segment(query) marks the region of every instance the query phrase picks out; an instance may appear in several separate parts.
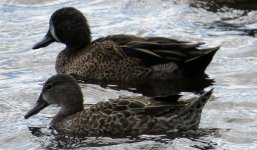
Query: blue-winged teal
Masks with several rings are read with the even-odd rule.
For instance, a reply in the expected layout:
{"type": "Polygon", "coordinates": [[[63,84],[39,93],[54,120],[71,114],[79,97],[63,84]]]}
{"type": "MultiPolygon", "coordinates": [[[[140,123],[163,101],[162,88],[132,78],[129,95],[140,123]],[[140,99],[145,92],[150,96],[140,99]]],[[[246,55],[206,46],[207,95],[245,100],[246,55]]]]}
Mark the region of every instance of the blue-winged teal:
{"type": "Polygon", "coordinates": [[[205,70],[211,61],[214,55],[219,48],[218,47],[198,50],[198,48],[202,43],[195,43],[195,44],[162,37],[138,37],[130,35],[121,34],[117,35],[112,35],[91,41],[91,34],[89,26],[85,17],[81,12],[74,8],[69,7],[60,9],[54,12],[50,19],[50,27],[45,37],[39,42],[32,47],[36,49],[47,46],[53,42],[65,43],[66,47],[63,51],[60,52],[57,58],[55,66],[57,73],[73,74],[75,78],[83,80],[91,79],[92,80],[113,80],[118,81],[122,80],[147,79],[169,79],[186,76],[192,76],[204,73],[205,70]]]}
{"type": "Polygon", "coordinates": [[[46,107],[51,104],[59,104],[61,108],[56,116],[52,119],[51,124],[52,127],[61,133],[78,136],[96,136],[100,135],[105,136],[115,136],[154,133],[163,133],[171,129],[185,130],[196,129],[200,122],[202,109],[212,94],[212,90],[203,94],[197,98],[190,99],[188,103],[184,103],[178,102],[179,96],[177,95],[167,97],[168,99],[157,97],[159,98],[151,98],[142,96],[136,97],[122,97],[103,102],[93,105],[87,109],[83,109],[83,96],[80,88],[75,79],[69,75],[63,74],[58,74],[48,79],[45,83],[35,107],[25,115],[25,119],[26,119],[36,114],[46,107]]]}

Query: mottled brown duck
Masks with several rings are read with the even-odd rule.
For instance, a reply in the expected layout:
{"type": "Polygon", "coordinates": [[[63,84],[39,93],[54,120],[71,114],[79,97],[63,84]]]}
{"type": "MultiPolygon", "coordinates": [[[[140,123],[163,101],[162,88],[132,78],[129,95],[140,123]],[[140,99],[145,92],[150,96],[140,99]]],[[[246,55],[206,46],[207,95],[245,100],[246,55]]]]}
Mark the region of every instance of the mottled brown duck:
{"type": "Polygon", "coordinates": [[[201,115],[203,107],[210,98],[212,94],[212,90],[204,93],[198,97],[187,99],[187,103],[179,97],[181,96],[175,95],[164,98],[160,97],[152,98],[143,96],[133,97],[120,97],[120,98],[98,103],[93,105],[86,109],[84,109],[83,102],[83,95],[80,87],[77,82],[72,76],[65,74],[58,74],[48,79],[45,83],[34,108],[29,111],[25,116],[26,119],[36,114],[51,104],[57,104],[61,107],[58,113],[53,118],[50,125],[60,133],[75,136],[122,136],[144,134],[158,134],[167,132],[167,131],[175,129],[180,130],[193,130],[197,129],[201,119],[201,115]]]}
{"type": "Polygon", "coordinates": [[[171,79],[183,77],[189,77],[205,73],[206,66],[208,66],[219,47],[200,49],[198,47],[204,43],[193,43],[162,37],[139,37],[131,35],[120,34],[116,35],[112,35],[100,38],[93,41],[91,39],[91,32],[86,18],[81,12],[74,8],[68,7],[57,10],[53,13],[50,19],[49,28],[48,32],[42,40],[33,46],[33,50],[47,46],[53,42],[59,42],[65,44],[66,48],[60,52],[57,58],[55,67],[58,74],[59,73],[72,74],[75,78],[83,80],[104,80],[123,81],[141,79],[171,79]]]}

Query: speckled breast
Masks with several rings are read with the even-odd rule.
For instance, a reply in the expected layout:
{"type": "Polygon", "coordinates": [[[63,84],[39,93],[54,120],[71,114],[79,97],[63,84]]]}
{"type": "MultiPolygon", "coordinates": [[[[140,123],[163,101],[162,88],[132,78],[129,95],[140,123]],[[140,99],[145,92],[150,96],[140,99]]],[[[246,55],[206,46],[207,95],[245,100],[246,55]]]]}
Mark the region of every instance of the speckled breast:
{"type": "Polygon", "coordinates": [[[128,80],[144,78],[149,76],[153,73],[153,68],[149,68],[140,66],[140,60],[136,58],[132,58],[125,55],[120,47],[111,41],[101,41],[90,44],[90,46],[78,52],[70,54],[68,48],[60,52],[57,58],[56,65],[56,69],[57,73],[62,73],[71,74],[80,79],[109,80],[128,80]]]}

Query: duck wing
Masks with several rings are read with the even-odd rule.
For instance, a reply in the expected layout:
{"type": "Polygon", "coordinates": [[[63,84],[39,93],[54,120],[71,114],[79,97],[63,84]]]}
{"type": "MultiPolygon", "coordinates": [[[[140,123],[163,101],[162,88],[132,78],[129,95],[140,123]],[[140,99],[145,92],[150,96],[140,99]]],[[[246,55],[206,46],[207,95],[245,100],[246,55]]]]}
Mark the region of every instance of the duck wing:
{"type": "Polygon", "coordinates": [[[201,45],[205,43],[192,43],[184,41],[180,41],[173,39],[162,37],[139,37],[131,35],[120,34],[116,35],[111,35],[97,40],[110,40],[118,44],[127,56],[136,58],[140,59],[143,65],[149,67],[167,63],[174,62],[178,64],[180,68],[183,68],[185,75],[189,75],[196,73],[203,73],[211,61],[214,55],[219,48],[220,47],[209,48],[203,49],[199,49],[200,44],[201,45]]]}
{"type": "Polygon", "coordinates": [[[116,99],[111,101],[112,105],[112,110],[116,112],[128,112],[131,114],[156,116],[156,117],[160,116],[164,116],[169,117],[174,115],[178,116],[179,115],[185,115],[189,112],[191,111],[192,112],[196,111],[201,112],[203,108],[207,102],[211,97],[213,92],[213,89],[203,93],[199,96],[184,100],[181,98],[181,95],[172,95],[165,97],[159,97],[151,98],[142,96],[140,97],[127,97],[116,99]]]}
{"type": "Polygon", "coordinates": [[[159,97],[151,98],[143,96],[135,97],[121,97],[117,99],[111,99],[110,101],[102,102],[92,106],[91,107],[90,109],[96,111],[101,111],[107,114],[118,113],[128,114],[143,115],[158,116],[162,116],[166,114],[176,113],[181,110],[185,108],[186,104],[178,102],[180,95],[170,95],[172,96],[163,97],[159,97]]]}

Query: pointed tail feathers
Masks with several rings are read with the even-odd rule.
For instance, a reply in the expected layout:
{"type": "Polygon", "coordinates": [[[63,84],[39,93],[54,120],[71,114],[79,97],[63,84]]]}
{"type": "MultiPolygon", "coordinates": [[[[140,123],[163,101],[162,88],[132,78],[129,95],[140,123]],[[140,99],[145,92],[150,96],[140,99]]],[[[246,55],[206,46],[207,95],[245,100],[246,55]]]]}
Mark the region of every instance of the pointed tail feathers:
{"type": "Polygon", "coordinates": [[[202,95],[194,100],[184,109],[182,113],[184,113],[188,111],[197,111],[201,113],[203,108],[207,102],[211,97],[213,92],[213,89],[212,89],[208,91],[203,93],[202,95]]]}
{"type": "Polygon", "coordinates": [[[188,60],[182,64],[182,68],[183,68],[182,74],[185,76],[191,76],[200,74],[204,73],[207,67],[210,63],[212,61],[213,57],[219,48],[220,47],[214,47],[216,48],[212,48],[202,51],[208,51],[198,56],[188,60]]]}
{"type": "Polygon", "coordinates": [[[211,97],[213,92],[213,89],[212,89],[207,92],[206,92],[199,97],[194,99],[186,108],[181,111],[177,113],[176,118],[180,120],[180,124],[178,124],[178,129],[183,130],[188,130],[192,129],[194,130],[198,128],[201,119],[201,115],[203,108],[207,102],[211,97]]]}

